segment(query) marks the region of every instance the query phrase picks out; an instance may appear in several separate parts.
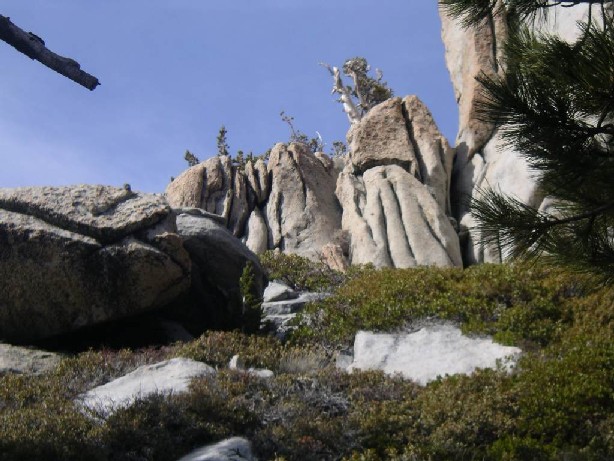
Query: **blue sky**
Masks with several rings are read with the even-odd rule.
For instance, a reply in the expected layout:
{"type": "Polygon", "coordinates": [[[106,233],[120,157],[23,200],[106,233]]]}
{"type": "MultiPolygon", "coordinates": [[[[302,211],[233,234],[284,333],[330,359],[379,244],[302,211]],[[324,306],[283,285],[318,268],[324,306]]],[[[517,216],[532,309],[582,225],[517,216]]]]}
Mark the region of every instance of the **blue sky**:
{"type": "Polygon", "coordinates": [[[5,0],[0,8],[0,13],[25,30],[38,34],[52,51],[79,61],[83,69],[99,78],[102,84],[92,93],[0,42],[0,187],[89,183],[119,185],[130,183],[135,190],[162,192],[171,178],[187,168],[182,156],[187,148],[202,160],[216,154],[216,135],[221,124],[226,125],[231,153],[240,149],[260,154],[277,142],[288,140],[289,130],[278,115],[282,110],[295,118],[295,127],[313,137],[318,130],[329,147],[335,140],[345,139],[348,121],[331,92],[332,79],[319,62],[340,66],[346,58],[364,55],[372,66],[383,69],[385,79],[398,96],[416,94],[427,104],[444,134],[452,143],[456,133],[458,116],[451,84],[445,65],[436,1],[430,0],[49,0],[5,0]]]}

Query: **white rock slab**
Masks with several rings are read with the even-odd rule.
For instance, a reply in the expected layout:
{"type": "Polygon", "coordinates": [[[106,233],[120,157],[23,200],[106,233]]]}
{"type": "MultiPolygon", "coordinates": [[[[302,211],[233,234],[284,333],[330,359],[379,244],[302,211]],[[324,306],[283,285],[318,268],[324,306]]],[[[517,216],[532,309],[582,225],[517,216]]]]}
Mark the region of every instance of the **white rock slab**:
{"type": "Polygon", "coordinates": [[[8,373],[40,374],[51,370],[57,366],[61,359],[60,355],[46,351],[0,343],[0,375],[8,373]]]}
{"type": "Polygon", "coordinates": [[[238,355],[234,355],[231,359],[228,366],[230,370],[235,370],[242,371],[257,377],[262,378],[270,378],[274,376],[274,372],[270,370],[266,369],[254,368],[251,367],[246,369],[244,360],[238,355]]]}
{"type": "Polygon", "coordinates": [[[264,291],[263,300],[265,303],[272,302],[288,300],[297,298],[299,294],[295,292],[292,288],[285,284],[277,281],[272,281],[267,286],[264,291]]]}
{"type": "Polygon", "coordinates": [[[378,334],[364,331],[358,332],[355,338],[353,363],[346,370],[381,370],[388,374],[400,373],[404,377],[424,385],[440,376],[459,374],[471,374],[476,368],[495,368],[498,360],[502,360],[510,367],[521,352],[519,348],[499,345],[488,338],[471,338],[464,335],[456,326],[443,324],[425,327],[413,333],[399,334],[378,334]]]}
{"type": "Polygon", "coordinates": [[[169,360],[150,365],[142,366],[130,373],[106,384],[95,388],[82,395],[80,399],[85,408],[95,410],[106,416],[118,409],[130,405],[137,399],[156,393],[175,394],[187,391],[191,379],[201,376],[215,373],[215,369],[204,363],[185,358],[174,358],[169,360]]]}
{"type": "Polygon", "coordinates": [[[251,449],[251,445],[249,441],[240,437],[234,437],[215,444],[207,446],[196,450],[180,459],[179,461],[257,461],[253,455],[251,449]]]}

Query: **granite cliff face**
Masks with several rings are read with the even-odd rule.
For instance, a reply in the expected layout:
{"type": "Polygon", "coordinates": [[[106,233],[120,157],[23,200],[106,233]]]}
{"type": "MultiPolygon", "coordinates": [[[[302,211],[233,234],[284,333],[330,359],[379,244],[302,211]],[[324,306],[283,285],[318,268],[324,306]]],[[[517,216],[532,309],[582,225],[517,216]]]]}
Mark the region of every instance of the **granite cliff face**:
{"type": "Polygon", "coordinates": [[[221,216],[225,225],[255,253],[276,249],[314,259],[323,259],[336,268],[344,268],[349,264],[372,263],[378,267],[410,267],[418,265],[462,266],[458,239],[451,214],[450,187],[454,152],[435,124],[429,111],[416,96],[403,98],[393,98],[373,108],[361,122],[353,126],[348,135],[350,154],[344,159],[332,159],[322,153],[313,153],[303,144],[277,144],[272,150],[268,163],[248,161],[245,165],[234,165],[229,157],[215,157],[189,169],[167,186],[166,195],[171,206],[199,207],[221,216]]]}
{"type": "MultiPolygon", "coordinates": [[[[536,185],[536,172],[531,169],[521,154],[503,145],[501,133],[476,117],[476,108],[480,99],[479,84],[475,78],[480,75],[493,76],[501,73],[505,65],[503,54],[503,45],[508,35],[506,17],[502,15],[486,20],[474,28],[463,28],[459,21],[453,20],[441,9],[442,31],[446,60],[459,109],[459,126],[456,142],[456,158],[453,171],[451,194],[453,214],[459,223],[461,243],[465,265],[483,262],[500,262],[506,258],[498,249],[482,245],[477,231],[472,229],[475,223],[467,205],[468,197],[478,197],[481,189],[492,188],[513,196],[532,207],[540,208],[545,198],[536,185]]],[[[578,37],[576,21],[586,19],[588,12],[588,5],[577,5],[572,8],[557,7],[549,8],[546,18],[538,18],[531,27],[538,27],[541,32],[556,34],[569,41],[575,41],[578,37]]]]}

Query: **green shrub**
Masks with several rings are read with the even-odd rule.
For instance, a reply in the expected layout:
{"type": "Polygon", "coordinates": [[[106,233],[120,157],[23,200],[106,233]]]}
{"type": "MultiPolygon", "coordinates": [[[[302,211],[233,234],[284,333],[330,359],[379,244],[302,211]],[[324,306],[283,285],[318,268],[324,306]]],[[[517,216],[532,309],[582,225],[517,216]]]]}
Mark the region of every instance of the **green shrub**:
{"type": "Polygon", "coordinates": [[[343,274],[333,270],[323,263],[319,262],[314,262],[306,258],[293,254],[288,254],[272,251],[268,251],[260,256],[261,264],[267,273],[269,280],[280,280],[284,282],[294,289],[304,291],[330,291],[340,285],[345,278],[343,274]]]}
{"type": "Polygon", "coordinates": [[[204,362],[214,367],[225,368],[233,356],[238,354],[247,368],[266,368],[278,372],[296,372],[300,369],[307,371],[316,368],[322,368],[331,363],[331,354],[322,347],[315,344],[304,346],[300,346],[289,344],[283,344],[277,339],[271,336],[249,335],[234,331],[235,332],[208,332],[192,342],[176,346],[174,354],[204,362]],[[303,361],[303,364],[299,366],[298,361],[303,361]]]}
{"type": "Polygon", "coordinates": [[[263,314],[262,305],[262,300],[256,292],[255,285],[255,279],[253,263],[249,260],[243,269],[239,282],[243,302],[242,311],[242,328],[245,333],[255,333],[259,331],[263,314]]]}
{"type": "Polygon", "coordinates": [[[426,318],[444,319],[459,322],[466,333],[495,334],[497,338],[507,343],[543,346],[556,338],[564,326],[572,323],[571,301],[582,296],[584,292],[577,278],[557,270],[534,266],[480,265],[465,270],[445,268],[383,269],[364,269],[355,273],[328,299],[307,307],[305,313],[299,320],[300,327],[294,336],[295,340],[307,340],[349,344],[358,330],[392,331],[402,329],[426,318]]]}

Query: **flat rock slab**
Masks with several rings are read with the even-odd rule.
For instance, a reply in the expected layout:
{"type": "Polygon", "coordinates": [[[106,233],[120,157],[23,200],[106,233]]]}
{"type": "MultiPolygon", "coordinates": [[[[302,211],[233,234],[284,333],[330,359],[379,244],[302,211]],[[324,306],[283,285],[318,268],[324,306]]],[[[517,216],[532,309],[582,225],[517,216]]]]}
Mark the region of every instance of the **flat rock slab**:
{"type": "Polygon", "coordinates": [[[267,286],[264,291],[263,300],[266,303],[272,302],[283,301],[291,299],[296,299],[299,295],[297,292],[287,285],[283,283],[275,281],[271,281],[267,286]]]}
{"type": "Polygon", "coordinates": [[[40,374],[51,370],[57,366],[61,359],[59,355],[51,352],[29,348],[14,346],[7,344],[0,344],[0,375],[8,373],[25,374],[40,374]]]}
{"type": "Polygon", "coordinates": [[[196,450],[180,459],[179,461],[257,461],[253,455],[251,449],[251,445],[249,441],[240,437],[233,437],[212,445],[207,446],[196,450]]]}
{"type": "Polygon", "coordinates": [[[105,243],[114,242],[128,235],[157,223],[172,211],[163,196],[151,194],[137,193],[130,190],[129,186],[122,188],[98,185],[77,185],[61,187],[28,187],[8,189],[0,189],[0,209],[33,216],[60,228],[94,238],[105,243]]]}
{"type": "Polygon", "coordinates": [[[216,373],[212,367],[204,363],[184,358],[174,358],[169,360],[150,365],[143,366],[124,376],[87,392],[80,397],[83,407],[96,411],[102,415],[107,416],[117,409],[131,405],[135,400],[154,394],[175,394],[187,391],[190,382],[193,378],[216,373]]]}
{"type": "Polygon", "coordinates": [[[499,360],[512,364],[521,352],[520,348],[504,346],[495,343],[489,338],[473,338],[463,335],[460,329],[455,326],[445,324],[425,327],[413,333],[399,334],[378,334],[364,331],[358,332],[355,338],[353,363],[346,369],[350,371],[355,369],[368,370],[381,370],[388,374],[400,373],[404,377],[424,385],[440,376],[459,374],[470,374],[478,368],[495,368],[499,360]]]}
{"type": "Polygon", "coordinates": [[[262,308],[265,315],[283,315],[296,313],[302,310],[307,303],[318,301],[330,296],[328,293],[317,293],[305,292],[303,293],[297,293],[297,298],[280,301],[270,302],[265,302],[262,304],[262,308]]]}

